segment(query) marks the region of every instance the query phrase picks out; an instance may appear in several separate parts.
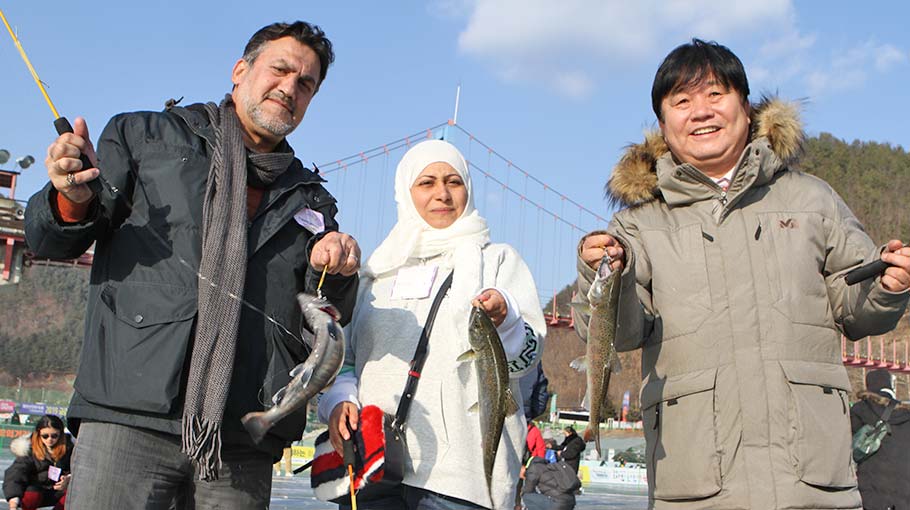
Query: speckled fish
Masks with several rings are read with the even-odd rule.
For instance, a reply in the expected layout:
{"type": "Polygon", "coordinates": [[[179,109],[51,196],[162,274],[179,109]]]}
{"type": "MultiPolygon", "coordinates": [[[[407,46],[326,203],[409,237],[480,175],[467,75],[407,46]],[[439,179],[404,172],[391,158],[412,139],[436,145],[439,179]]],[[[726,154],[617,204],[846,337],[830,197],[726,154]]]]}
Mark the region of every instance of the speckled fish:
{"type": "Polygon", "coordinates": [[[620,289],[620,273],[611,271],[609,266],[610,258],[606,255],[600,263],[594,280],[587,294],[589,307],[579,306],[576,302],[572,305],[590,316],[585,356],[572,361],[571,366],[577,370],[586,371],[589,418],[588,425],[583,434],[585,442],[593,439],[598,457],[602,458],[599,428],[605,406],[611,374],[620,370],[619,359],[614,347],[620,289]]]}
{"type": "Polygon", "coordinates": [[[260,442],[271,427],[280,420],[300,408],[306,406],[307,402],[330,384],[338,373],[344,361],[345,342],[343,330],[338,324],[340,317],[339,311],[324,298],[301,293],[297,297],[304,319],[314,333],[314,339],[311,353],[305,362],[295,367],[290,373],[292,380],[273,397],[275,405],[266,411],[247,413],[241,421],[256,443],[260,442]]]}
{"type": "Polygon", "coordinates": [[[478,402],[471,406],[468,411],[479,414],[480,420],[484,472],[492,502],[492,478],[493,468],[506,416],[518,411],[518,406],[509,387],[509,375],[507,363],[501,340],[494,325],[484,310],[475,306],[471,311],[469,323],[469,342],[471,349],[458,357],[458,361],[473,361],[478,375],[478,402]]]}

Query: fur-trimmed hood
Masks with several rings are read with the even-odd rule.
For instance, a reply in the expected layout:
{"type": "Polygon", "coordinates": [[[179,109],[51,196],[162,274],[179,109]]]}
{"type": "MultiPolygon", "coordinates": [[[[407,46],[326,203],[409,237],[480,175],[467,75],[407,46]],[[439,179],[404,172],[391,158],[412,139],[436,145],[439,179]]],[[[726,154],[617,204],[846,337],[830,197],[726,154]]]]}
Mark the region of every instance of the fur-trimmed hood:
{"type": "MultiPolygon", "coordinates": [[[[657,199],[661,194],[657,166],[660,159],[665,157],[672,158],[659,130],[646,132],[643,143],[629,145],[614,170],[605,188],[606,196],[615,204],[626,206],[640,205],[657,199]]],[[[804,137],[798,103],[788,102],[775,98],[764,97],[759,103],[752,105],[750,143],[765,139],[773,155],[782,162],[781,168],[785,168],[797,160],[801,153],[804,137]]]]}
{"type": "MultiPolygon", "coordinates": [[[[32,452],[31,447],[31,434],[24,434],[14,439],[10,444],[10,450],[16,457],[25,457],[30,456],[32,452]]],[[[71,450],[73,446],[73,442],[72,438],[68,433],[64,433],[64,439],[67,443],[68,450],[71,450]]]]}
{"type": "Polygon", "coordinates": [[[25,434],[14,439],[10,444],[10,449],[13,454],[18,457],[23,457],[31,455],[31,434],[25,434]]]}
{"type": "MultiPolygon", "coordinates": [[[[882,406],[886,406],[890,400],[889,398],[876,392],[861,391],[856,394],[859,399],[868,400],[882,406]]],[[[910,411],[910,404],[900,401],[894,409],[900,409],[910,411]]]]}

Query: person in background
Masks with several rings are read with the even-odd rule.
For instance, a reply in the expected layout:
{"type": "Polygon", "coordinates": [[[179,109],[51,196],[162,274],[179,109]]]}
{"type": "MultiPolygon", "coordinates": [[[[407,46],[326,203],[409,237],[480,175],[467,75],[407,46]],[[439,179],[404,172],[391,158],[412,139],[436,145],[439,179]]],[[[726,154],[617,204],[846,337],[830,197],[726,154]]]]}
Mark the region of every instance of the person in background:
{"type": "Polygon", "coordinates": [[[293,451],[291,446],[284,448],[281,459],[273,465],[274,473],[275,476],[281,476],[282,463],[284,466],[284,473],[285,477],[294,477],[292,465],[293,451]]]}
{"type": "Polygon", "coordinates": [[[866,373],[866,389],[858,394],[860,400],[851,407],[850,413],[852,430],[854,434],[865,424],[873,426],[881,419],[886,406],[893,403],[894,407],[888,420],[890,432],[884,436],[877,451],[859,463],[857,467],[857,477],[864,510],[891,510],[903,508],[910,502],[910,454],[910,406],[897,400],[894,387],[894,377],[887,369],[874,369],[866,373]]]}
{"type": "Polygon", "coordinates": [[[581,456],[586,447],[585,441],[580,437],[572,426],[566,426],[563,431],[565,437],[559,448],[558,453],[559,459],[565,461],[577,473],[579,468],[581,456]]]}
{"type": "Polygon", "coordinates": [[[528,510],[570,510],[574,508],[576,503],[575,496],[576,492],[581,487],[581,483],[576,474],[566,462],[549,463],[538,457],[531,457],[521,470],[520,476],[524,481],[522,489],[522,501],[528,510]]]}
{"type": "Polygon", "coordinates": [[[545,453],[545,460],[549,463],[553,463],[557,462],[558,458],[557,454],[558,446],[556,441],[552,438],[546,438],[545,441],[546,448],[545,453]]]}
{"type": "Polygon", "coordinates": [[[530,456],[535,457],[545,458],[546,454],[546,447],[540,430],[532,420],[528,420],[527,425],[527,435],[526,439],[527,447],[530,456]]]}
{"type": "Polygon", "coordinates": [[[34,510],[41,507],[53,506],[54,510],[64,510],[67,490],[70,479],[70,461],[73,450],[73,439],[64,431],[65,427],[61,418],[55,415],[44,415],[38,421],[32,434],[21,436],[12,441],[10,448],[16,458],[4,473],[3,492],[11,510],[34,510]]]}

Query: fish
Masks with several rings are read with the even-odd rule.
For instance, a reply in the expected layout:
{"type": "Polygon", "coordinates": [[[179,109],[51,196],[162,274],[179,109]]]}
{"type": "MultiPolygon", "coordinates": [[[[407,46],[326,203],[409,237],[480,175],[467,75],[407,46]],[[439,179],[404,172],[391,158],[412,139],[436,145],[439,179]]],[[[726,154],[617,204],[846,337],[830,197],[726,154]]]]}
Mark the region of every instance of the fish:
{"type": "Polygon", "coordinates": [[[589,415],[588,425],[583,434],[583,439],[587,442],[593,439],[599,460],[602,456],[600,425],[604,412],[611,375],[621,370],[619,359],[614,347],[614,341],[618,323],[617,318],[620,290],[620,273],[611,271],[610,266],[611,258],[605,254],[599,265],[593,282],[587,294],[588,304],[572,303],[573,308],[590,316],[585,356],[573,360],[569,365],[574,369],[586,372],[589,415]]]}
{"type": "Polygon", "coordinates": [[[334,379],[340,370],[344,361],[345,341],[343,329],[339,326],[340,312],[323,297],[300,293],[297,298],[305,321],[313,333],[312,350],[308,358],[290,372],[291,381],[273,396],[274,405],[266,411],[248,413],[242,417],[241,422],[256,443],[260,443],[269,429],[282,418],[307,405],[308,401],[325,389],[334,379]]]}
{"type": "Polygon", "coordinates": [[[470,349],[456,359],[460,362],[473,361],[478,379],[478,401],[467,410],[470,414],[479,413],[483,466],[489,494],[492,502],[492,479],[493,469],[506,417],[517,412],[519,407],[511,391],[508,367],[501,340],[492,321],[482,308],[474,306],[470,314],[469,323],[469,339],[470,349]]]}

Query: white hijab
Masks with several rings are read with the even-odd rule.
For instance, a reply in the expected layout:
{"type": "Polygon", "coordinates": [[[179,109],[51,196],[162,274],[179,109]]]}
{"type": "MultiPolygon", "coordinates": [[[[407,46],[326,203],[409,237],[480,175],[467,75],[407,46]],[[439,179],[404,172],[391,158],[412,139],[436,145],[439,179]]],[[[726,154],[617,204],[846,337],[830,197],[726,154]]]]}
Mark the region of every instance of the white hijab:
{"type": "Polygon", "coordinates": [[[442,254],[449,256],[454,266],[455,275],[450,296],[457,309],[465,313],[454,312],[453,318],[458,328],[465,327],[471,300],[483,287],[483,260],[481,250],[490,242],[489,231],[486,221],[474,207],[471,178],[466,162],[457,148],[447,142],[439,140],[428,140],[415,145],[403,157],[397,168],[395,182],[395,195],[398,212],[398,221],[389,234],[367,261],[363,277],[374,278],[397,271],[413,258],[429,258],[442,254]],[[434,228],[423,220],[413,203],[410,192],[410,188],[424,169],[434,162],[446,162],[460,175],[464,183],[467,195],[465,208],[460,217],[448,227],[441,229],[434,228]]]}

